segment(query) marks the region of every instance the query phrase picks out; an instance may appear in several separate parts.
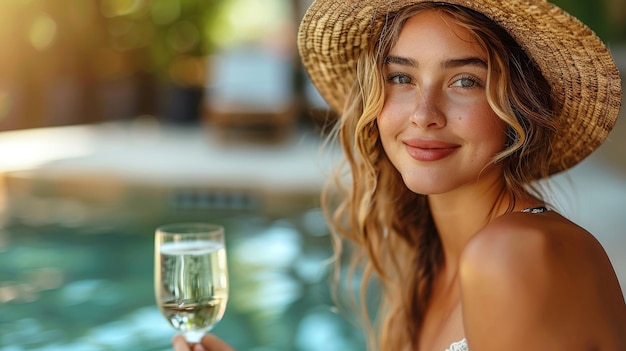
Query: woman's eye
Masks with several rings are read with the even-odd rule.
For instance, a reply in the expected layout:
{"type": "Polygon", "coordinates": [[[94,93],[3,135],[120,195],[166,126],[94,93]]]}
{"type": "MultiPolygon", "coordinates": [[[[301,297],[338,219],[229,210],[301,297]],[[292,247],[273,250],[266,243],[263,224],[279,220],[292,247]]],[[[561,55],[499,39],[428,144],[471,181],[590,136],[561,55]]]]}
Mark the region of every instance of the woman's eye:
{"type": "Polygon", "coordinates": [[[405,74],[401,74],[397,73],[399,74],[392,74],[388,76],[387,80],[389,83],[396,84],[409,84],[412,82],[411,77],[405,74]]]}
{"type": "Polygon", "coordinates": [[[465,76],[460,78],[453,82],[452,86],[464,88],[472,88],[480,86],[479,82],[473,77],[469,76],[465,76]]]}

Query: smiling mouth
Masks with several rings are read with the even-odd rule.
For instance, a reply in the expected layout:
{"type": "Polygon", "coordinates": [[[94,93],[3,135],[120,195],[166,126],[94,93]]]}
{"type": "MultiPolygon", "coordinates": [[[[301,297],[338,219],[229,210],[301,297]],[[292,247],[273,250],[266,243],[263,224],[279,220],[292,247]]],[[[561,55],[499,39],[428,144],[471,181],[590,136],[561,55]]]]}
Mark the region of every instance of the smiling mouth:
{"type": "Polygon", "coordinates": [[[459,145],[437,142],[425,142],[421,143],[405,143],[407,151],[412,158],[419,161],[429,162],[443,159],[451,155],[457,151],[460,147],[459,145]]]}

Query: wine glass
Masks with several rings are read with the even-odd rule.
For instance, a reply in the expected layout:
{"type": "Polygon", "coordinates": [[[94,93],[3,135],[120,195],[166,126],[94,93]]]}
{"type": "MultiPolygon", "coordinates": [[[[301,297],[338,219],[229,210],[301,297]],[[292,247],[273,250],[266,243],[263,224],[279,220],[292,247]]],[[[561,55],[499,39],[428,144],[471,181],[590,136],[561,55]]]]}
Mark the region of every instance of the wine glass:
{"type": "Polygon", "coordinates": [[[229,287],[224,235],[224,228],[220,225],[205,223],[181,223],[159,226],[155,232],[155,292],[157,305],[162,313],[173,327],[183,333],[189,343],[198,343],[204,334],[212,329],[223,317],[228,299],[229,287]]]}

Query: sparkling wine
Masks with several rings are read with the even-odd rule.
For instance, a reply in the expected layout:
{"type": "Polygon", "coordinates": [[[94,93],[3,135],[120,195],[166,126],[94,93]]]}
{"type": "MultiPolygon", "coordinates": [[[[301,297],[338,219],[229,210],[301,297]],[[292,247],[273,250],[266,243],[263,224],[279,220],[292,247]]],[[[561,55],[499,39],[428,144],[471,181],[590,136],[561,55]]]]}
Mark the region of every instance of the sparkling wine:
{"type": "Polygon", "coordinates": [[[160,253],[157,255],[155,269],[161,270],[156,274],[156,283],[157,302],[161,311],[174,328],[184,332],[193,331],[203,332],[210,330],[213,325],[220,321],[225,311],[228,295],[228,279],[225,248],[222,243],[202,240],[198,241],[163,243],[160,247],[160,253]]]}
{"type": "Polygon", "coordinates": [[[163,303],[161,307],[164,315],[171,324],[177,329],[183,331],[199,329],[205,330],[212,327],[222,316],[219,312],[223,312],[222,303],[221,299],[217,298],[203,301],[189,300],[178,301],[174,300],[163,303]]]}

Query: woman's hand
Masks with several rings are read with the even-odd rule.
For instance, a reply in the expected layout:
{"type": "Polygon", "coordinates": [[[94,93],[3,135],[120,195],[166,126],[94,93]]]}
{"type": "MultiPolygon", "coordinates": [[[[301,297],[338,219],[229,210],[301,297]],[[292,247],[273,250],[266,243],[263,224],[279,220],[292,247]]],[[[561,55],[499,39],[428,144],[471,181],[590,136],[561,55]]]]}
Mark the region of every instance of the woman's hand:
{"type": "Polygon", "coordinates": [[[182,334],[178,334],[172,339],[172,343],[175,351],[236,351],[223,341],[212,334],[208,334],[204,335],[200,343],[191,345],[188,344],[185,338],[182,334]]]}

